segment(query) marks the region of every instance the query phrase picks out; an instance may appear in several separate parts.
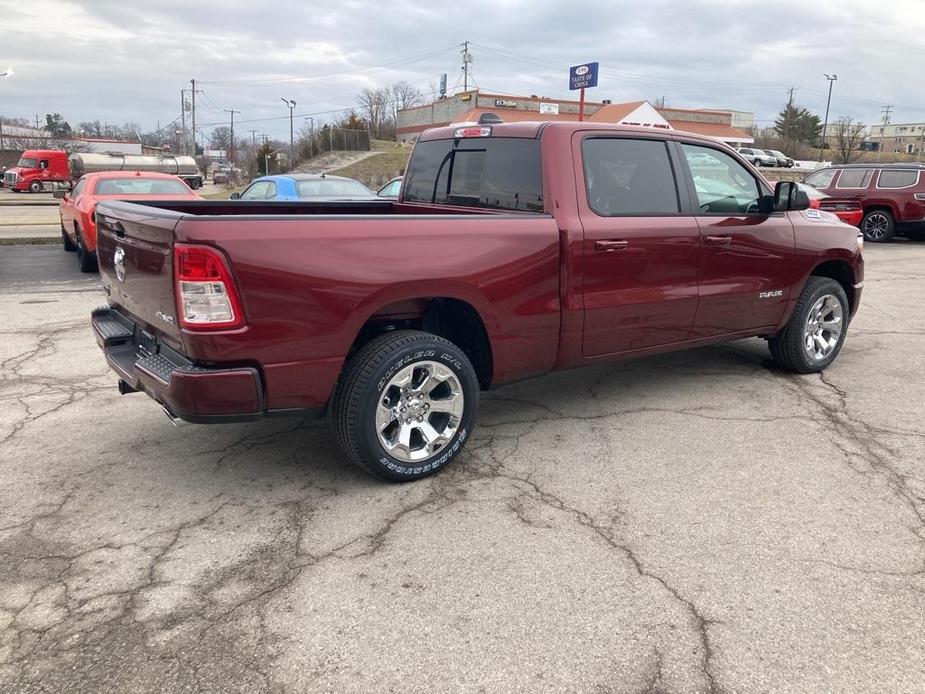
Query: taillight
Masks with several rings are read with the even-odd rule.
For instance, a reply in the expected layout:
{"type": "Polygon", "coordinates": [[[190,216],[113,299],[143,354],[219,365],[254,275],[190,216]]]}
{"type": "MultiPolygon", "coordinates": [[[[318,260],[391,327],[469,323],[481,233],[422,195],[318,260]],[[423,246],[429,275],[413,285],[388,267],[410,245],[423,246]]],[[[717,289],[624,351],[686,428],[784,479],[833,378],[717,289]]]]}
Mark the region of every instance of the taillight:
{"type": "Polygon", "coordinates": [[[192,330],[227,330],[244,326],[244,318],[240,300],[231,274],[221,254],[214,249],[205,246],[175,245],[174,250],[174,272],[179,321],[182,327],[192,330]]]}

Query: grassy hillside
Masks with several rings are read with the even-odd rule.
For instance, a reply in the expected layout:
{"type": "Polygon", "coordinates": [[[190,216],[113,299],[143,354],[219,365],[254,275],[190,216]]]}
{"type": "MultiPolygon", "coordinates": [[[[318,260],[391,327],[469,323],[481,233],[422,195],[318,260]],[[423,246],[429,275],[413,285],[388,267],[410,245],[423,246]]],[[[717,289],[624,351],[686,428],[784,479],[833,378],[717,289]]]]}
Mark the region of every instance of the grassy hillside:
{"type": "Polygon", "coordinates": [[[403,174],[406,164],[411,152],[411,146],[398,146],[393,141],[373,140],[372,149],[376,153],[369,157],[339,169],[330,171],[331,174],[353,178],[376,190],[394,177],[403,174]]]}

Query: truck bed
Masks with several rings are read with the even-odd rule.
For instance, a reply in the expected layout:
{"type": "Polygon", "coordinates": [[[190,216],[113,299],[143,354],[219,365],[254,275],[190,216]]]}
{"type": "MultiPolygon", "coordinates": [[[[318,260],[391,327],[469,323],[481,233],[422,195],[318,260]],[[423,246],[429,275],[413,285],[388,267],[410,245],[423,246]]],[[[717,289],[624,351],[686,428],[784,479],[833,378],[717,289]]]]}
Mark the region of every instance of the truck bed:
{"type": "Polygon", "coordinates": [[[265,411],[324,408],[343,362],[363,326],[371,320],[412,316],[434,298],[465,303],[481,315],[493,346],[491,383],[497,384],[551,370],[556,360],[560,315],[559,288],[559,231],[555,220],[547,214],[377,201],[340,202],[196,201],[102,202],[97,209],[99,266],[110,306],[131,330],[144,333],[156,352],[162,345],[198,368],[252,367],[259,375],[265,411]],[[173,246],[178,243],[212,246],[225,256],[242,301],[246,324],[242,329],[201,334],[179,328],[173,276],[173,246]],[[114,258],[118,248],[124,270],[121,280],[115,272],[114,258]]]}

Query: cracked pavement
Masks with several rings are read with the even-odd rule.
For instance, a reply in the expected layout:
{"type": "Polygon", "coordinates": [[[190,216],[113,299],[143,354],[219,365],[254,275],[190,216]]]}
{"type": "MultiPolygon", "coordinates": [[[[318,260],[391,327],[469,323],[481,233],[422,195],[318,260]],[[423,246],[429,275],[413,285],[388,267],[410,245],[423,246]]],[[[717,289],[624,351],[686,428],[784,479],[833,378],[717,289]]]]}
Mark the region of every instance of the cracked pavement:
{"type": "Polygon", "coordinates": [[[925,243],[867,247],[867,288],[841,357],[822,377],[784,374],[769,367],[764,342],[752,340],[558,374],[484,394],[479,425],[463,456],[437,477],[404,486],[381,483],[345,464],[326,421],[279,420],[243,425],[173,427],[150,399],[119,395],[90,332],[88,314],[104,297],[59,248],[0,248],[0,692],[572,691],[577,692],[921,692],[925,678],[925,426],[918,408],[925,398],[925,243]]]}

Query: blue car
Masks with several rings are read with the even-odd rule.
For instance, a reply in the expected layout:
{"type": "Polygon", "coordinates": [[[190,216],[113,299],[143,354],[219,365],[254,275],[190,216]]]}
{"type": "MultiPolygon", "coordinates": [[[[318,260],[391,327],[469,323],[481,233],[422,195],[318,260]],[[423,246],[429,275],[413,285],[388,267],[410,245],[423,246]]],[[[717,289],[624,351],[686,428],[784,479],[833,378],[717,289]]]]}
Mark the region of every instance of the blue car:
{"type": "Polygon", "coordinates": [[[379,199],[375,193],[358,181],[344,177],[322,174],[286,174],[260,177],[251,182],[245,190],[240,193],[233,193],[230,199],[251,200],[354,200],[379,199]]]}

